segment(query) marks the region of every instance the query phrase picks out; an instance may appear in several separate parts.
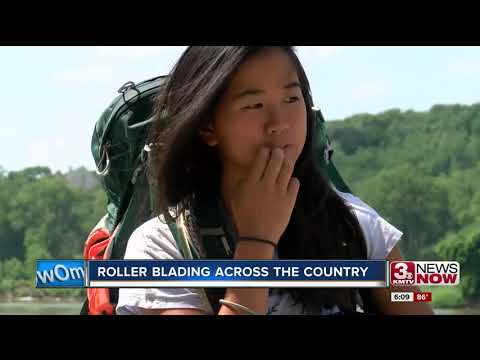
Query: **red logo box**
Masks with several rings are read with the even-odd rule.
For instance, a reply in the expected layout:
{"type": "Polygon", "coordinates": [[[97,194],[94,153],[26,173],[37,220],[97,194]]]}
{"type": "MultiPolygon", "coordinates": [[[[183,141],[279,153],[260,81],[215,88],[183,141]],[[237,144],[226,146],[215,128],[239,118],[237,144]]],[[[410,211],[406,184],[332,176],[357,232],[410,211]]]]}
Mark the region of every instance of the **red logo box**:
{"type": "Polygon", "coordinates": [[[411,261],[395,261],[390,263],[390,285],[415,285],[415,280],[416,276],[415,271],[415,263],[411,261]]]}

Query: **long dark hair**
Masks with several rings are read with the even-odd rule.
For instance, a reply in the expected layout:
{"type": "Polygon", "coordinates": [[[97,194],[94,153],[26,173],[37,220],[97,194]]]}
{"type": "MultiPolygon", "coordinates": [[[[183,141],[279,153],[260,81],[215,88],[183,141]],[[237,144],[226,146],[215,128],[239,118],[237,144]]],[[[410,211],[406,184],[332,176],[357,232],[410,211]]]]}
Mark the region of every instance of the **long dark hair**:
{"type": "MultiPolygon", "coordinates": [[[[213,118],[214,109],[238,67],[249,57],[261,51],[265,47],[243,46],[192,46],[185,51],[172,70],[167,82],[155,101],[154,120],[149,136],[149,141],[156,144],[152,153],[153,159],[149,172],[155,186],[158,209],[169,221],[173,220],[168,208],[188,203],[196,192],[209,189],[215,191],[219,190],[222,171],[222,165],[216,149],[205,144],[197,132],[206,127],[213,118]]],[[[327,176],[317,164],[314,154],[315,134],[315,116],[309,82],[293,47],[282,47],[292,60],[296,67],[307,111],[307,135],[303,150],[295,166],[294,175],[299,178],[301,185],[289,224],[278,245],[279,257],[285,259],[332,259],[359,258],[350,250],[364,245],[363,233],[356,217],[330,185],[327,176]]],[[[295,298],[329,307],[336,305],[352,304],[352,292],[348,289],[289,289],[295,298]]]]}

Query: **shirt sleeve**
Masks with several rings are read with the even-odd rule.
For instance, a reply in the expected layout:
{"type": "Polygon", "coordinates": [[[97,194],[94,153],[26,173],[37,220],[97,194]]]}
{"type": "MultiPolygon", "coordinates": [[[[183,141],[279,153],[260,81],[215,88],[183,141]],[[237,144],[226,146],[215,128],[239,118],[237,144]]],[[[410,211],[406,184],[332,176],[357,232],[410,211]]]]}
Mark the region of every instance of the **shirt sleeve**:
{"type": "MultiPolygon", "coordinates": [[[[119,298],[116,310],[117,314],[121,315],[136,314],[141,314],[143,309],[161,309],[178,308],[199,309],[208,313],[209,309],[206,305],[202,289],[174,288],[119,288],[119,298]]],[[[157,217],[142,225],[133,232],[129,240],[124,258],[127,259],[172,259],[181,260],[183,258],[179,250],[167,224],[162,223],[157,217]]]]}
{"type": "Polygon", "coordinates": [[[401,238],[403,233],[379,215],[374,218],[370,236],[366,238],[367,246],[370,250],[368,253],[368,258],[372,260],[382,260],[386,258],[401,238]]]}
{"type": "Polygon", "coordinates": [[[351,207],[356,215],[364,234],[367,250],[367,258],[371,260],[383,260],[387,257],[403,235],[403,233],[377,213],[374,209],[357,197],[351,194],[343,193],[337,191],[341,197],[343,197],[347,205],[351,207]]]}

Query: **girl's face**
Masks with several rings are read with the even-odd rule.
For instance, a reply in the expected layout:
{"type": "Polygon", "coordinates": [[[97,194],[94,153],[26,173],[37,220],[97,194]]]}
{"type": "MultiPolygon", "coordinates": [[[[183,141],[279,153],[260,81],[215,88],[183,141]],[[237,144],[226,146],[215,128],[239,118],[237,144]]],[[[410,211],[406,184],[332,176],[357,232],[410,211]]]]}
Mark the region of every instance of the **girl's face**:
{"type": "Polygon", "coordinates": [[[210,127],[200,132],[205,142],[209,145],[217,147],[224,166],[224,171],[232,171],[239,176],[246,176],[259,150],[263,145],[271,148],[280,147],[284,149],[285,156],[295,163],[301,153],[306,140],[307,118],[306,107],[295,66],[287,53],[280,49],[271,48],[260,52],[249,58],[238,69],[218,104],[210,127]]]}

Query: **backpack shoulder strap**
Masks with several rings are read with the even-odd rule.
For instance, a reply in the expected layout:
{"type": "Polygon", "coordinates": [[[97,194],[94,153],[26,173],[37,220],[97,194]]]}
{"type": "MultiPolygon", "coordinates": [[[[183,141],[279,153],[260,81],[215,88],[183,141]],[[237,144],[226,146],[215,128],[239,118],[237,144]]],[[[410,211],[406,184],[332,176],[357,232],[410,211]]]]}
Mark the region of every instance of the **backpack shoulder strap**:
{"type": "MultiPolygon", "coordinates": [[[[365,314],[373,314],[377,313],[378,310],[375,305],[372,294],[372,289],[370,288],[359,288],[358,293],[361,299],[363,309],[365,314]]],[[[362,258],[364,259],[368,259],[367,252],[366,243],[362,242],[361,246],[362,254],[362,258]]]]}
{"type": "MultiPolygon", "coordinates": [[[[187,226],[183,220],[178,220],[182,217],[180,215],[176,222],[168,222],[168,225],[173,236],[182,254],[184,259],[200,259],[199,252],[195,248],[192,243],[187,226]]],[[[215,306],[220,298],[218,293],[218,289],[204,288],[199,288],[198,291],[204,307],[207,311],[209,315],[214,315],[218,313],[219,307],[215,306]]]]}
{"type": "MultiPolygon", "coordinates": [[[[222,223],[223,217],[218,197],[210,196],[199,192],[194,196],[192,207],[186,210],[188,212],[178,216],[176,222],[170,222],[168,225],[172,233],[181,252],[185,259],[199,259],[203,258],[216,259],[231,259],[233,255],[235,245],[234,234],[227,226],[225,230],[222,223]]],[[[226,288],[205,288],[201,293],[204,302],[213,314],[217,314],[220,308],[219,300],[225,296],[226,288]]]]}

